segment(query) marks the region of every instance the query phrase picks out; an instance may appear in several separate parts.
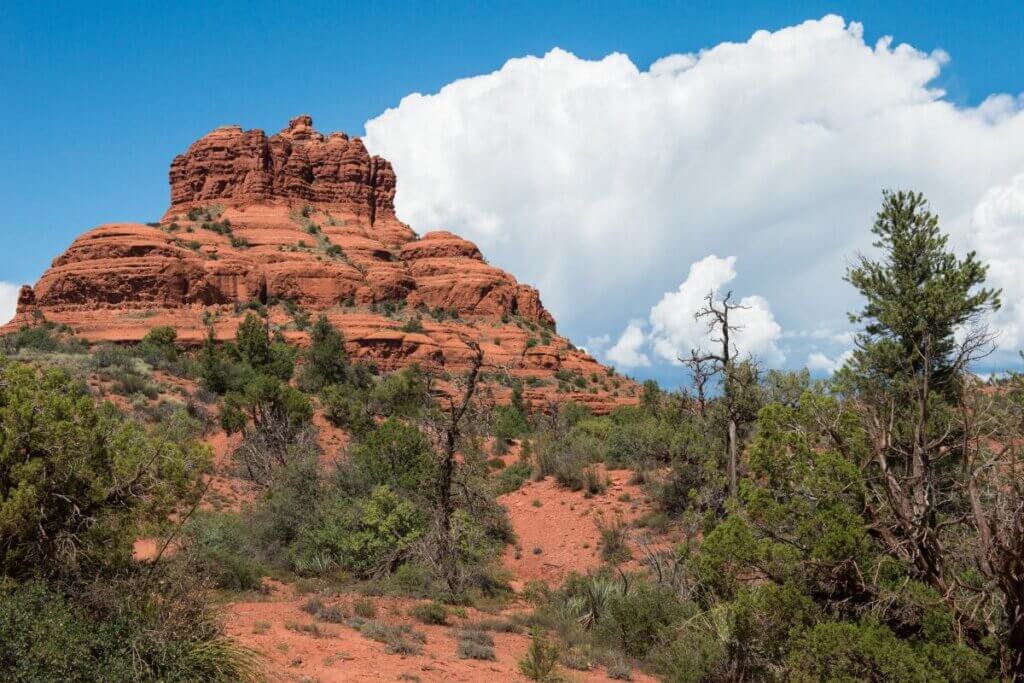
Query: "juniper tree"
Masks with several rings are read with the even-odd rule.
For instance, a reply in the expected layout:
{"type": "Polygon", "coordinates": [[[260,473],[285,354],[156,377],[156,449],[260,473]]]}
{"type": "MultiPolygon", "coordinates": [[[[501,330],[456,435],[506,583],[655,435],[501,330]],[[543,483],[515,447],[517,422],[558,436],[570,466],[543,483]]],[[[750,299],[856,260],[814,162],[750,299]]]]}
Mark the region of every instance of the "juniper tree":
{"type": "Polygon", "coordinates": [[[938,528],[941,514],[955,504],[956,487],[951,477],[961,453],[950,440],[957,427],[948,407],[955,396],[956,380],[972,362],[988,351],[991,338],[982,325],[982,315],[999,307],[999,291],[984,287],[986,268],[971,251],[962,260],[948,249],[948,240],[920,192],[884,192],[882,205],[872,229],[881,258],[861,256],[845,277],[866,299],[862,311],[850,315],[851,321],[864,324],[847,370],[840,377],[863,414],[868,443],[866,466],[876,495],[869,503],[879,518],[875,526],[894,554],[911,563],[922,578],[944,593],[950,588],[945,568],[945,553],[938,528]]]}

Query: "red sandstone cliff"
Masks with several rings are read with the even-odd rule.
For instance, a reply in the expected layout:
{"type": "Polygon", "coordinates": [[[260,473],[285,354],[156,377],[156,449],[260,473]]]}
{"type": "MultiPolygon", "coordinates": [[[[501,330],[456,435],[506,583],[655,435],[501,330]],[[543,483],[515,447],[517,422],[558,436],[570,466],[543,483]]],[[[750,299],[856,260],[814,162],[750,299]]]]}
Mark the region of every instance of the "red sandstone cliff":
{"type": "Polygon", "coordinates": [[[635,388],[554,333],[554,320],[542,305],[538,291],[486,262],[475,244],[445,231],[418,236],[394,215],[395,175],[388,161],[369,154],[358,138],[315,132],[310,116],[299,116],[275,136],[230,125],[210,132],[173,160],[170,171],[171,206],[158,224],[106,224],[82,234],[32,288],[22,288],[16,317],[0,334],[42,318],[69,325],[90,341],[135,341],[156,325],[175,325],[182,343],[199,343],[210,325],[221,339],[233,336],[245,305],[258,302],[268,307],[270,322],[298,344],[306,341],[294,311],[327,315],[345,334],[350,354],[374,360],[387,370],[413,361],[458,371],[468,359],[467,339],[481,344],[488,368],[529,379],[528,400],[577,400],[602,411],[633,399],[635,388]]]}

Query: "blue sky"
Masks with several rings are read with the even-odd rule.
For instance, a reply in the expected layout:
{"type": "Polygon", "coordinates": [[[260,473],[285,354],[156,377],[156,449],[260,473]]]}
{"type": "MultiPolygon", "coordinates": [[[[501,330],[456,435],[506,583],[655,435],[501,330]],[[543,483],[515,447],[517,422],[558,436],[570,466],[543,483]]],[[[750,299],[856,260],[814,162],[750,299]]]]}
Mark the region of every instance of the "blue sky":
{"type": "MultiPolygon", "coordinates": [[[[434,93],[457,79],[493,72],[511,58],[545,54],[557,46],[583,60],[598,60],[613,52],[625,53],[641,72],[666,55],[695,52],[727,41],[746,42],[756,30],[773,31],[833,12],[863,24],[863,42],[870,45],[885,34],[927,53],[940,47],[951,57],[929,86],[944,88],[949,104],[969,110],[994,93],[1020,94],[1024,89],[1018,30],[1024,23],[1024,2],[961,3],[809,2],[733,3],[588,2],[364,3],[302,3],[10,2],[0,5],[0,121],[5,137],[0,175],[1,282],[33,282],[78,233],[99,223],[116,220],[153,220],[163,212],[168,201],[167,170],[170,159],[207,130],[230,122],[275,132],[300,111],[312,114],[319,129],[363,133],[364,125],[411,93],[434,93]]],[[[574,338],[599,337],[605,331],[613,342],[628,318],[645,315],[660,293],[676,288],[697,254],[655,283],[650,297],[613,320],[569,322],[574,338]]],[[[504,265],[502,239],[485,246],[490,260],[504,265]]],[[[744,258],[740,255],[737,284],[761,285],[744,279],[744,258]]],[[[733,253],[728,243],[714,249],[721,258],[733,253]]],[[[785,313],[777,314],[787,332],[792,326],[785,313]]],[[[416,171],[413,157],[404,165],[416,171]]]]}

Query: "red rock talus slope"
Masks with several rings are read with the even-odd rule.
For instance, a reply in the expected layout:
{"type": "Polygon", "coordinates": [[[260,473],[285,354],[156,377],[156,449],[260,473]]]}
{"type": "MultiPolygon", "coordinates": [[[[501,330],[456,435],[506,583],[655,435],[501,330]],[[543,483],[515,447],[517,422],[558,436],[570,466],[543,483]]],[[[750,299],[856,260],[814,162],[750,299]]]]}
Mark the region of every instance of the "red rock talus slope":
{"type": "Polygon", "coordinates": [[[68,325],[91,341],[135,341],[156,325],[175,325],[182,343],[198,343],[211,325],[219,338],[231,338],[247,306],[266,305],[271,323],[296,344],[306,342],[302,316],[325,314],[345,333],[348,351],[390,370],[413,361],[455,372],[467,365],[470,340],[482,346],[488,372],[504,371],[527,380],[526,398],[535,402],[577,400],[601,411],[635,400],[636,388],[554,333],[554,320],[542,305],[538,291],[486,262],[475,244],[445,231],[418,236],[394,214],[396,178],[390,163],[368,153],[361,141],[338,132],[325,136],[315,131],[309,116],[299,116],[275,136],[234,126],[215,129],[173,160],[170,172],[171,206],[158,224],[105,224],[80,236],[33,287],[22,289],[16,318],[2,332],[43,319],[68,325]]]}

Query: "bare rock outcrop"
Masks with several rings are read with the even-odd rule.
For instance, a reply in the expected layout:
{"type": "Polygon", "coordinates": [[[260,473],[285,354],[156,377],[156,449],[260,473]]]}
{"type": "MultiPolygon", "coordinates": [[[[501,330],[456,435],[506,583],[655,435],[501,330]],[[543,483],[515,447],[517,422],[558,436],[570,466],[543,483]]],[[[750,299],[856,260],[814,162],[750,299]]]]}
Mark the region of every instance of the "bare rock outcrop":
{"type": "Polygon", "coordinates": [[[248,306],[264,306],[272,323],[298,345],[307,341],[295,314],[327,315],[345,334],[349,352],[391,370],[413,361],[457,371],[469,360],[468,340],[481,344],[490,370],[524,378],[533,402],[577,400],[601,412],[635,400],[636,388],[555,333],[555,321],[542,304],[537,290],[487,262],[474,243],[444,230],[418,236],[394,215],[395,175],[388,161],[369,154],[360,140],[341,133],[317,133],[309,116],[298,116],[275,136],[234,126],[217,128],[174,159],[170,168],[171,206],[159,222],[106,224],[79,236],[34,286],[20,290],[17,316],[0,334],[43,319],[66,324],[90,341],[135,342],[155,325],[174,325],[183,343],[198,343],[210,326],[220,338],[230,338],[248,306]]]}

